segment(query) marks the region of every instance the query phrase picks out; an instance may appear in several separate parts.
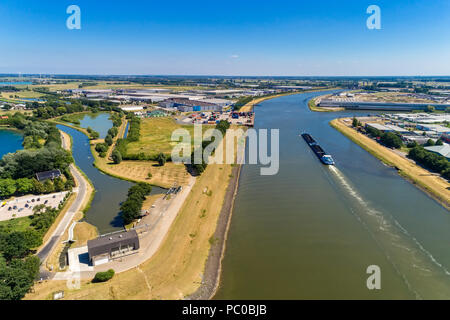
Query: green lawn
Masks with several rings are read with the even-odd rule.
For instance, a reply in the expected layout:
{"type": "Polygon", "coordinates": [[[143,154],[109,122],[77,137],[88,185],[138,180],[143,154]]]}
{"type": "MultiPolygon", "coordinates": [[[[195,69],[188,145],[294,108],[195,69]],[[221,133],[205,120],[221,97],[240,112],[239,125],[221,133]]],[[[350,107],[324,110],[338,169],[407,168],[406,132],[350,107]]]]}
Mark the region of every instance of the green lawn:
{"type": "Polygon", "coordinates": [[[30,217],[21,217],[23,218],[18,218],[10,220],[2,221],[0,221],[0,228],[6,228],[7,230],[18,231],[23,231],[27,230],[30,226],[31,221],[30,217]]]}
{"type": "Polygon", "coordinates": [[[170,156],[172,150],[176,143],[171,141],[172,132],[177,129],[182,128],[187,129],[189,132],[193,142],[193,135],[194,127],[191,125],[183,125],[177,124],[175,120],[168,117],[162,118],[146,118],[141,120],[140,139],[136,142],[132,142],[127,145],[127,154],[137,154],[142,153],[153,156],[160,153],[164,153],[169,156],[170,156]]]}

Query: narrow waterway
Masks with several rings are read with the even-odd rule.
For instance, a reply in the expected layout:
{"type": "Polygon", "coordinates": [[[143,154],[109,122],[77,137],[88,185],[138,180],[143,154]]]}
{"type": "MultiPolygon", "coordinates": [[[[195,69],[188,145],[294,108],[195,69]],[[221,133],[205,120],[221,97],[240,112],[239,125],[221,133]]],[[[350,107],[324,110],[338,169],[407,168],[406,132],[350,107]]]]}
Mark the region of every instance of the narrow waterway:
{"type": "MultiPolygon", "coordinates": [[[[72,128],[61,125],[56,125],[59,129],[71,135],[73,142],[72,151],[75,162],[82,171],[86,174],[93,184],[96,192],[90,208],[86,214],[86,221],[98,228],[100,234],[116,231],[123,228],[123,222],[120,216],[120,205],[127,197],[128,189],[132,186],[131,182],[118,179],[105,174],[100,171],[93,165],[94,159],[90,147],[90,142],[87,136],[80,132],[72,128]]],[[[105,121],[110,117],[106,113],[106,117],[102,114],[95,118],[98,122],[92,122],[89,124],[94,130],[99,131],[99,128],[106,129],[105,121]]],[[[166,191],[161,188],[153,186],[151,194],[158,194],[166,191]]]]}
{"type": "Polygon", "coordinates": [[[268,100],[256,107],[256,128],[280,129],[280,170],[276,176],[261,176],[257,165],[243,165],[226,250],[220,287],[215,299],[435,299],[450,298],[450,213],[424,193],[399,176],[395,170],[386,166],[330,126],[329,121],[338,117],[368,113],[358,112],[322,113],[310,111],[307,106],[308,99],[325,93],[307,93],[268,100]],[[335,168],[322,165],[299,135],[303,131],[310,133],[328,153],[332,154],[336,162],[335,168]],[[366,268],[375,264],[381,268],[381,290],[368,290],[366,268]]]}

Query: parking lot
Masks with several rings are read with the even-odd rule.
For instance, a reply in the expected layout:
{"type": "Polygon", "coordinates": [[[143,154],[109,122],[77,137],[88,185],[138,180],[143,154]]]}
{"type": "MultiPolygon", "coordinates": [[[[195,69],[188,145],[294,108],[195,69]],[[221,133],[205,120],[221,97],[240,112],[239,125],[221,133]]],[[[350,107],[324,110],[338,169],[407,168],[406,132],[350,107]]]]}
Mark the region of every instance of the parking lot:
{"type": "Polygon", "coordinates": [[[0,221],[9,220],[13,218],[17,218],[29,216],[33,214],[33,208],[38,205],[43,204],[48,207],[57,208],[64,198],[68,191],[64,192],[61,192],[38,196],[32,195],[31,197],[30,195],[16,198],[12,200],[4,202],[1,202],[0,213],[0,221]]]}
{"type": "Polygon", "coordinates": [[[239,125],[253,126],[254,122],[254,116],[253,112],[197,112],[191,114],[187,116],[181,120],[182,124],[206,124],[213,125],[217,123],[222,120],[226,120],[232,124],[239,125]]]}

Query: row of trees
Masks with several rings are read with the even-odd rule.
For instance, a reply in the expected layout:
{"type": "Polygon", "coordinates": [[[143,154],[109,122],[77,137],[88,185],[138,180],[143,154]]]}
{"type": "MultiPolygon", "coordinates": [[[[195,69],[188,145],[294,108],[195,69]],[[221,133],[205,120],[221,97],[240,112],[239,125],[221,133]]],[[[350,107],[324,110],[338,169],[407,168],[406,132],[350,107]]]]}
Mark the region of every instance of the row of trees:
{"type": "Polygon", "coordinates": [[[130,113],[126,116],[129,121],[129,127],[127,136],[125,139],[119,138],[116,143],[115,149],[113,153],[113,159],[115,163],[120,163],[122,159],[131,160],[152,160],[154,159],[149,159],[143,153],[139,155],[132,155],[128,154],[127,149],[127,143],[132,142],[139,141],[140,135],[141,119],[130,113]],[[116,160],[121,159],[117,162],[116,160]]]}
{"type": "Polygon", "coordinates": [[[121,215],[125,225],[129,224],[140,217],[143,203],[146,197],[150,194],[151,190],[151,185],[144,183],[138,183],[130,188],[128,192],[128,197],[126,201],[122,203],[121,208],[121,215]]]}
{"type": "MultiPolygon", "coordinates": [[[[196,173],[200,175],[205,171],[208,164],[207,165],[206,159],[202,159],[202,163],[195,163],[194,158],[195,151],[191,155],[191,164],[196,173]]],[[[222,133],[222,137],[224,137],[226,133],[226,132],[230,126],[229,122],[225,120],[221,120],[216,126],[216,129],[220,131],[222,133]]],[[[215,142],[214,138],[213,136],[211,141],[203,141],[201,147],[201,154],[203,154],[204,149],[210,144],[214,142],[215,142]]]]}
{"type": "Polygon", "coordinates": [[[381,143],[386,146],[392,148],[400,148],[404,145],[401,139],[397,134],[390,132],[388,132],[384,133],[377,129],[370,126],[366,128],[366,132],[372,137],[377,138],[379,138],[381,143]]]}
{"type": "Polygon", "coordinates": [[[430,170],[440,173],[445,179],[450,179],[450,163],[445,157],[438,154],[433,153],[426,150],[421,146],[416,146],[409,150],[408,156],[412,159],[419,163],[430,170]]]}
{"type": "Polygon", "coordinates": [[[34,178],[21,178],[16,180],[9,178],[6,179],[0,179],[0,198],[6,199],[12,196],[20,196],[28,194],[46,194],[55,192],[59,192],[72,189],[74,186],[74,179],[68,179],[64,182],[60,177],[54,180],[47,180],[42,183],[34,178]]]}

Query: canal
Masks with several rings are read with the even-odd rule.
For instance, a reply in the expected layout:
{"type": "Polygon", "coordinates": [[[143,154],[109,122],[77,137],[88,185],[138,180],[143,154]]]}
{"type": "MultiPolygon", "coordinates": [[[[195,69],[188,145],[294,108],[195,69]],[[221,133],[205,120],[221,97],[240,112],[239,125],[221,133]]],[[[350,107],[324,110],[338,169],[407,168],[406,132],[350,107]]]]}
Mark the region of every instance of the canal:
{"type": "MultiPolygon", "coordinates": [[[[120,216],[120,205],[127,197],[128,190],[133,184],[130,182],[112,177],[101,172],[93,164],[94,160],[90,146],[90,141],[87,136],[79,131],[69,127],[61,125],[57,125],[58,129],[62,130],[72,136],[73,145],[72,151],[75,162],[80,169],[86,174],[93,184],[96,191],[94,198],[89,209],[86,214],[85,219],[87,222],[97,227],[100,234],[116,231],[123,228],[123,222],[120,216]]],[[[85,127],[90,126],[104,136],[108,130],[113,125],[109,119],[109,115],[102,113],[93,119],[88,115],[89,119],[85,119],[81,120],[81,126],[85,127]]],[[[151,194],[156,194],[165,193],[164,189],[153,186],[151,194]]]]}
{"type": "Polygon", "coordinates": [[[241,172],[239,190],[236,197],[223,265],[221,282],[215,299],[433,299],[450,298],[450,213],[420,190],[398,175],[395,170],[385,165],[331,127],[329,121],[338,117],[367,114],[367,112],[311,112],[307,106],[308,100],[324,92],[286,96],[266,101],[255,107],[256,117],[255,128],[280,129],[280,169],[278,175],[261,177],[258,165],[244,165],[241,172]],[[303,131],[310,133],[328,153],[332,154],[336,163],[335,168],[322,165],[299,135],[303,131]],[[381,271],[381,290],[368,290],[366,268],[371,265],[378,265],[381,271]]]}

